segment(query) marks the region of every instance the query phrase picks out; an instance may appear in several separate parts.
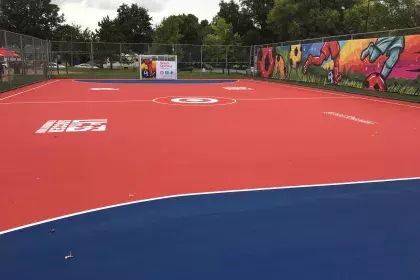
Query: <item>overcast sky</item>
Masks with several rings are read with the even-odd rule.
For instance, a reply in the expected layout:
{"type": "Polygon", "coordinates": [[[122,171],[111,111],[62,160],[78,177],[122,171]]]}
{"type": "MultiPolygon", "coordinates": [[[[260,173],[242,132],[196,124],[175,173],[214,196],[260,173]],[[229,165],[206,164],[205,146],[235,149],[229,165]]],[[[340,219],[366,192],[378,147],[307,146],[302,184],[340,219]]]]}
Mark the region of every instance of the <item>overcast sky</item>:
{"type": "Polygon", "coordinates": [[[220,0],[52,0],[53,3],[58,4],[62,13],[64,13],[67,23],[72,24],[80,24],[83,28],[88,27],[93,30],[98,28],[97,23],[104,17],[108,15],[113,19],[116,15],[116,9],[123,3],[129,4],[136,3],[147,8],[150,14],[153,18],[153,23],[156,24],[160,22],[163,18],[173,14],[175,15],[184,13],[186,14],[190,13],[195,15],[201,20],[206,19],[210,21],[219,10],[219,5],[220,0]]]}

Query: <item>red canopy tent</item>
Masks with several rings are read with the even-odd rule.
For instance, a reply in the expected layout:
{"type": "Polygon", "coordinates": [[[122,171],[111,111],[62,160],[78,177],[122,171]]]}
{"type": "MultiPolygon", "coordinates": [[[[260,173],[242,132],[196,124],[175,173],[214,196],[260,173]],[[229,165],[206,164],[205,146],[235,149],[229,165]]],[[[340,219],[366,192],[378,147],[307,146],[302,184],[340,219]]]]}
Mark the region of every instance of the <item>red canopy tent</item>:
{"type": "Polygon", "coordinates": [[[19,54],[16,53],[12,51],[8,50],[5,48],[0,48],[0,57],[19,57],[19,54]]]}

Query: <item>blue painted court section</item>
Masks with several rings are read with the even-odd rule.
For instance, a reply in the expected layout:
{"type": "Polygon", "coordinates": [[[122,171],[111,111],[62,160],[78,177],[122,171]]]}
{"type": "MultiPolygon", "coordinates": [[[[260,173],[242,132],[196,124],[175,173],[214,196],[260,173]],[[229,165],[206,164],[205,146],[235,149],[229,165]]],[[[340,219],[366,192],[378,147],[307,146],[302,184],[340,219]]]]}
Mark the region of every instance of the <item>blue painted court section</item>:
{"type": "Polygon", "coordinates": [[[75,80],[76,82],[93,83],[116,84],[215,84],[230,83],[235,82],[238,80],[224,79],[211,79],[205,80],[207,79],[189,80],[149,80],[145,79],[143,80],[137,79],[139,80],[127,79],[111,79],[107,80],[93,79],[88,79],[86,80],[75,80]]]}
{"type": "Polygon", "coordinates": [[[265,279],[393,279],[420,279],[420,180],[406,181],[309,188],[249,192],[183,197],[130,205],[77,216],[25,229],[0,236],[0,279],[126,279],[265,279]],[[70,260],[63,259],[71,250],[74,258],[70,260]],[[50,228],[56,228],[56,234],[49,235],[50,228]]]}

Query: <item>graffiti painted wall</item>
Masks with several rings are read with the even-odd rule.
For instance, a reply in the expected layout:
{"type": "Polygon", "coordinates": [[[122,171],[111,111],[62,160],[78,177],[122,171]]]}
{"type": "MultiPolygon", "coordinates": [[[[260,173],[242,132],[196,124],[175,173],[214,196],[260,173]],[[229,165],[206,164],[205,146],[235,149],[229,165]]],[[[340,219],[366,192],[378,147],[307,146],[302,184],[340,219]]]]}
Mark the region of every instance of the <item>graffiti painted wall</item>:
{"type": "Polygon", "coordinates": [[[262,78],[284,79],[322,84],[333,84],[361,88],[366,88],[371,90],[395,92],[403,94],[420,95],[420,35],[388,37],[370,39],[364,39],[293,45],[258,49],[257,56],[257,69],[262,78]]]}

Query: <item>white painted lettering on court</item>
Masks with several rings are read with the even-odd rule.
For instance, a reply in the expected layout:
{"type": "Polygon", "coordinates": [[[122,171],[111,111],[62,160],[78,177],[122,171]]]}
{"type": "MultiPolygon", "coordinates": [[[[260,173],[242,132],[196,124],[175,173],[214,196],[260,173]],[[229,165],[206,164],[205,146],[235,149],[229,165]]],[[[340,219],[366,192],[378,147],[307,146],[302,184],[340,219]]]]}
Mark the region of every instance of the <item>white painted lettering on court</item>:
{"type": "Polygon", "coordinates": [[[361,119],[354,116],[351,116],[338,113],[334,112],[324,112],[324,114],[333,116],[341,118],[350,120],[361,123],[370,125],[375,124],[375,122],[368,120],[361,119]]]}
{"type": "Polygon", "coordinates": [[[101,132],[106,131],[107,119],[90,119],[88,120],[50,120],[45,123],[41,128],[36,131],[37,134],[50,133],[76,132],[101,132]]]}
{"type": "Polygon", "coordinates": [[[40,129],[35,132],[37,133],[46,133],[56,122],[56,120],[50,120],[46,122],[40,129]]]}
{"type": "Polygon", "coordinates": [[[103,119],[99,120],[73,120],[73,121],[66,130],[66,132],[87,132],[85,131],[100,132],[105,131],[106,129],[107,120],[106,119],[103,119]]]}
{"type": "Polygon", "coordinates": [[[48,132],[49,133],[61,133],[65,131],[70,124],[71,122],[71,120],[59,120],[57,121],[56,121],[48,132]]]}
{"type": "Polygon", "coordinates": [[[244,87],[224,87],[225,90],[236,91],[246,91],[253,90],[252,88],[244,87]]]}

